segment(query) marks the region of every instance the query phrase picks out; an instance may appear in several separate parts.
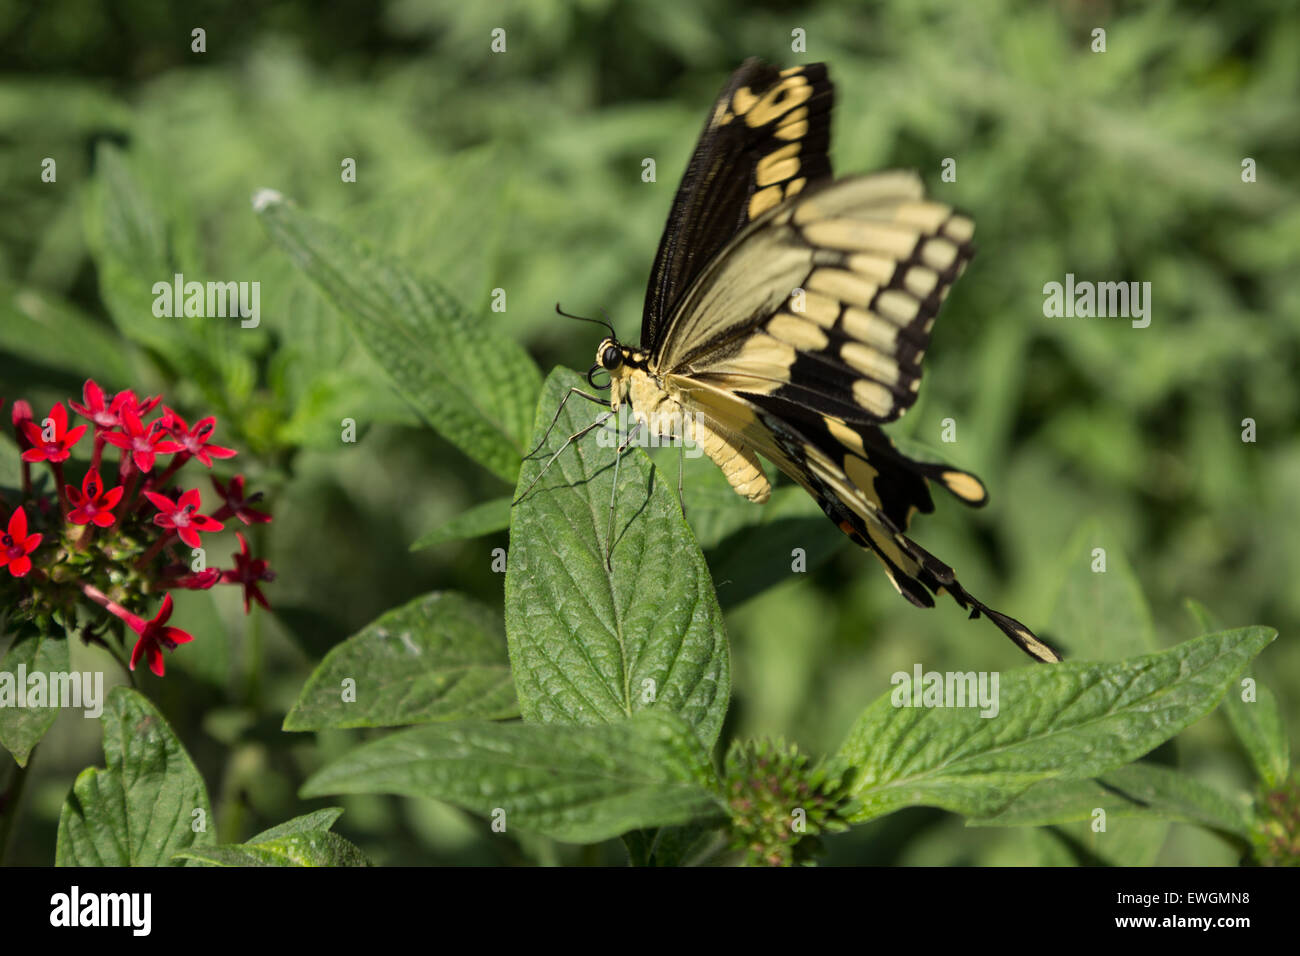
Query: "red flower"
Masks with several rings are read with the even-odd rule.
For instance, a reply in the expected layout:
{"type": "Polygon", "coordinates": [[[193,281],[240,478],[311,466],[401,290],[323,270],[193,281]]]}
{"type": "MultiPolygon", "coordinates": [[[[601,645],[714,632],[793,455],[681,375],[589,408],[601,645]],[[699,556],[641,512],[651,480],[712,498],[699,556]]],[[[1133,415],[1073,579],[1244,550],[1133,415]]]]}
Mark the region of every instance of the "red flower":
{"type": "Polygon", "coordinates": [[[161,420],[161,428],[169,432],[188,454],[196,457],[208,468],[212,467],[212,458],[224,459],[233,457],[237,454],[235,450],[210,444],[209,441],[216,427],[217,421],[215,417],[210,416],[197,422],[191,432],[184,420],[173,410],[166,408],[165,414],[161,420]]]}
{"type": "Polygon", "coordinates": [[[223,571],[222,576],[223,583],[240,583],[244,589],[243,601],[246,615],[250,610],[250,598],[255,600],[265,608],[270,609],[269,603],[258,586],[258,582],[264,580],[271,583],[276,576],[269,568],[265,560],[251,558],[246,541],[242,533],[236,532],[240,545],[241,551],[232,555],[236,565],[234,569],[223,571]]]}
{"type": "Polygon", "coordinates": [[[173,602],[170,594],[166,594],[157,615],[150,622],[122,609],[119,615],[139,636],[131,654],[130,667],[133,671],[142,657],[147,656],[150,670],[159,677],[164,676],[165,668],[162,649],[173,650],[177,645],[193,641],[193,636],[178,628],[165,625],[173,610],[173,602]]]}
{"type": "Polygon", "coordinates": [[[262,497],[262,492],[258,492],[247,499],[244,494],[244,475],[236,475],[231,480],[228,486],[224,485],[213,475],[211,479],[214,488],[224,501],[223,505],[213,514],[213,518],[222,519],[233,515],[246,525],[257,523],[269,523],[272,519],[271,515],[252,509],[248,504],[257,503],[262,497]]]}
{"type": "Polygon", "coordinates": [[[102,389],[95,381],[87,379],[83,387],[83,405],[70,400],[68,404],[77,414],[90,420],[100,429],[106,430],[118,427],[121,423],[121,413],[124,408],[129,408],[139,416],[143,416],[159,403],[161,396],[155,396],[142,403],[137,400],[133,391],[128,389],[120,392],[107,403],[102,389]]]}
{"type": "Polygon", "coordinates": [[[106,432],[103,437],[109,443],[130,453],[137,468],[142,472],[150,472],[153,468],[156,454],[165,453],[174,453],[182,450],[182,446],[175,442],[164,440],[165,432],[158,427],[161,422],[153,422],[146,431],[136,410],[124,404],[120,411],[122,432],[106,432]]]}
{"type": "Polygon", "coordinates": [[[185,573],[183,564],[180,571],[160,580],[160,586],[164,588],[178,588],[198,590],[208,590],[221,580],[222,572],[215,568],[208,568],[201,572],[185,573]]]}
{"type": "Polygon", "coordinates": [[[191,489],[182,493],[175,502],[163,495],[151,492],[145,492],[146,497],[158,508],[160,513],[154,516],[154,523],[161,527],[175,530],[183,542],[193,548],[200,547],[200,540],[198,532],[211,532],[223,530],[224,525],[211,517],[199,514],[200,494],[197,489],[191,489]]]}
{"type": "Polygon", "coordinates": [[[7,533],[0,534],[0,567],[7,565],[12,577],[22,577],[29,573],[32,567],[32,562],[28,556],[38,547],[43,537],[40,533],[28,535],[27,517],[22,507],[17,507],[8,520],[7,533]]]}
{"type": "Polygon", "coordinates": [[[70,430],[67,429],[68,416],[60,401],[54,405],[47,419],[53,426],[53,435],[48,441],[45,437],[45,429],[30,420],[25,421],[22,427],[32,447],[22,453],[22,460],[29,462],[49,461],[53,463],[61,462],[70,457],[70,451],[87,429],[86,425],[80,425],[70,430]]]}
{"type": "Polygon", "coordinates": [[[30,422],[32,418],[32,412],[30,404],[22,399],[14,401],[11,411],[12,421],[20,451],[24,451],[31,447],[25,432],[25,423],[30,422]]]}
{"type": "Polygon", "coordinates": [[[122,487],[105,490],[98,471],[92,468],[86,473],[80,490],[71,485],[65,486],[66,495],[73,510],[69,511],[68,520],[75,524],[84,525],[92,523],[100,527],[109,527],[117,520],[111,512],[120,500],[124,492],[122,487]]]}

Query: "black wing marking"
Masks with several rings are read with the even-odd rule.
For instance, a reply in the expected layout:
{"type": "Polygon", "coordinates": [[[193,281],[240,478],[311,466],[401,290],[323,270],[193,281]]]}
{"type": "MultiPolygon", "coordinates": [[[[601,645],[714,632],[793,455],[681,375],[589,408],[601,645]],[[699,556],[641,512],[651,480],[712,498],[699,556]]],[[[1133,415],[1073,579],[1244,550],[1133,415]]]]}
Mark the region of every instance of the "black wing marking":
{"type": "Polygon", "coordinates": [[[676,303],[700,272],[742,227],[808,185],[828,178],[832,174],[828,153],[833,88],[824,63],[793,67],[783,71],[751,58],[732,75],[713,107],[676,194],[650,276],[644,307],[641,345],[653,355],[676,303]]]}

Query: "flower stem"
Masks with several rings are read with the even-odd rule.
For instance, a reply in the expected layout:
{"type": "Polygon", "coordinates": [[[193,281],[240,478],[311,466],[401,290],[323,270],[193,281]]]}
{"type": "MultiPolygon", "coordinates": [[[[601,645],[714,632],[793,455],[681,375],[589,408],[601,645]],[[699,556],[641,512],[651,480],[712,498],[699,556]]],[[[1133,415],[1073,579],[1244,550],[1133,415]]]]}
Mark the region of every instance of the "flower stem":
{"type": "Polygon", "coordinates": [[[62,515],[66,520],[69,510],[63,475],[63,469],[62,462],[51,461],[50,465],[53,473],[62,515]]]}
{"type": "Polygon", "coordinates": [[[168,531],[161,535],[139,559],[136,563],[136,568],[142,571],[146,569],[148,565],[176,535],[176,531],[168,531]]]}

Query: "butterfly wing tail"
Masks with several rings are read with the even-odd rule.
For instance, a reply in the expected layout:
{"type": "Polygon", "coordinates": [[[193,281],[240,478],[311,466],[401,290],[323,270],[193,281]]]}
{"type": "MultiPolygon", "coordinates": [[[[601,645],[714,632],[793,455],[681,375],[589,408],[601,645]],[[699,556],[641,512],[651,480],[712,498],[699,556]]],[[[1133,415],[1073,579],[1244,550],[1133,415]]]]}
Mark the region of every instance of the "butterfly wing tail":
{"type": "Polygon", "coordinates": [[[872,552],[884,565],[887,573],[898,591],[918,607],[935,607],[934,595],[946,592],[964,609],[969,609],[972,620],[984,614],[1009,638],[1028,655],[1040,661],[1052,663],[1061,661],[1061,655],[1020,622],[984,604],[967,591],[957,580],[954,570],[901,533],[876,528],[856,515],[849,515],[839,521],[840,528],[858,545],[872,552]]]}

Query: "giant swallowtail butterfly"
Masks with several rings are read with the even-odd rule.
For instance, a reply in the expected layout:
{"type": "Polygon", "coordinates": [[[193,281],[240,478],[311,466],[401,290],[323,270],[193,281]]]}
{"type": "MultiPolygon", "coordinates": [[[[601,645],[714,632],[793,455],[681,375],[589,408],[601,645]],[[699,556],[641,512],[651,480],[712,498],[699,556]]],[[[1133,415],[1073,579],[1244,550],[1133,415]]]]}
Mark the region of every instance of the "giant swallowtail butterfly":
{"type": "Polygon", "coordinates": [[[931,480],[970,506],[984,505],[988,494],[978,477],[958,469],[914,460],[900,452],[879,426],[898,419],[915,401],[932,326],[942,301],[972,255],[973,221],[944,203],[926,198],[918,175],[900,170],[832,179],[828,151],[833,89],[824,63],[780,70],[750,59],[733,74],[712,108],[674,200],[647,289],[640,346],[623,345],[612,334],[600,342],[588,381],[602,368],[609,376],[611,410],[629,402],[638,422],[662,433],[681,420],[738,493],[755,502],[765,502],[771,490],[758,456],[770,460],[815,498],[825,513],[853,542],[876,555],[898,592],[918,606],[934,607],[934,596],[945,591],[974,617],[985,614],[1023,650],[1041,661],[1058,661],[1058,655],[1021,623],[981,603],[959,584],[952,569],[904,535],[914,512],[932,512],[931,480]]]}

